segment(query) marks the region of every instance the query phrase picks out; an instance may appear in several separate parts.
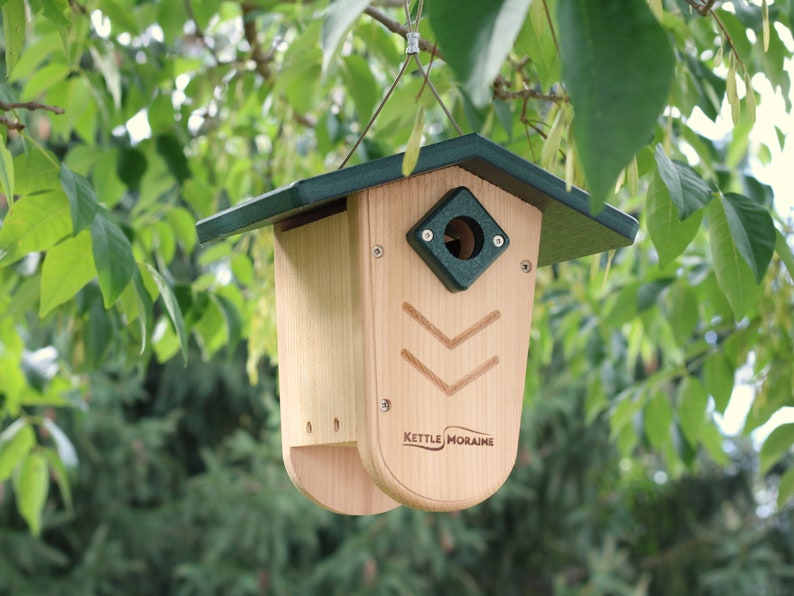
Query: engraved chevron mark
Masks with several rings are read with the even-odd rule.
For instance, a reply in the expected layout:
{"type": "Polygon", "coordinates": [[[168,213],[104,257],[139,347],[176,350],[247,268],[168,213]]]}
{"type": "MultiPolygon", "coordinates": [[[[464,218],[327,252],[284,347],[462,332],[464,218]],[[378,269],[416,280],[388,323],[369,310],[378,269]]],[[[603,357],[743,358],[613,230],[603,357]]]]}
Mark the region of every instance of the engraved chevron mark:
{"type": "Polygon", "coordinates": [[[475,335],[500,318],[501,314],[500,310],[495,310],[488,314],[482,319],[450,340],[450,338],[430,321],[417,309],[409,303],[404,302],[402,306],[403,310],[423,327],[441,343],[448,349],[452,350],[475,335]]]}
{"type": "Polygon", "coordinates": [[[425,364],[409,351],[403,348],[401,355],[408,363],[416,369],[447,396],[450,397],[471,383],[494,367],[499,363],[498,357],[494,356],[460,379],[453,384],[449,384],[444,381],[425,364]]]}

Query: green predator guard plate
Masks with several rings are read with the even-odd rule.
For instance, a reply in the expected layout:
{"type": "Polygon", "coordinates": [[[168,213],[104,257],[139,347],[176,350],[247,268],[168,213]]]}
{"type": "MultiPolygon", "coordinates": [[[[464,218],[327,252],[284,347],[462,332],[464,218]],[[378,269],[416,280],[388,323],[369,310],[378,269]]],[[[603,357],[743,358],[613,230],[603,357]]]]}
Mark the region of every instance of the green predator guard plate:
{"type": "MultiPolygon", "coordinates": [[[[638,230],[637,219],[607,204],[598,214],[590,214],[588,194],[577,188],[567,189],[564,181],[478,134],[470,134],[421,148],[414,174],[420,174],[452,166],[458,166],[535,206],[543,213],[538,264],[543,266],[631,245],[638,230]]],[[[402,179],[401,171],[403,156],[399,154],[304,179],[248,200],[197,223],[198,239],[203,243],[284,221],[305,217],[315,211],[323,210],[359,191],[402,179]]]]}

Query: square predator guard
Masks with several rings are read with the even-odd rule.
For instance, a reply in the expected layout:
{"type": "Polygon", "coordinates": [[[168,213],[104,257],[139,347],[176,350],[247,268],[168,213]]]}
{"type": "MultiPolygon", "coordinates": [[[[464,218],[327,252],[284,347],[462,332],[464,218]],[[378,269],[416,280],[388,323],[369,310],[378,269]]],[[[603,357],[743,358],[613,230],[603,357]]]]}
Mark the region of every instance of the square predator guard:
{"type": "Polygon", "coordinates": [[[335,512],[360,515],[383,512],[402,504],[423,510],[448,511],[470,507],[489,497],[504,483],[514,464],[517,450],[537,267],[631,245],[638,229],[636,219],[607,205],[597,216],[589,213],[588,195],[475,133],[424,147],[412,176],[402,177],[400,154],[302,180],[239,204],[196,224],[201,243],[269,225],[274,225],[277,317],[283,460],[294,485],[309,499],[335,512]]]}

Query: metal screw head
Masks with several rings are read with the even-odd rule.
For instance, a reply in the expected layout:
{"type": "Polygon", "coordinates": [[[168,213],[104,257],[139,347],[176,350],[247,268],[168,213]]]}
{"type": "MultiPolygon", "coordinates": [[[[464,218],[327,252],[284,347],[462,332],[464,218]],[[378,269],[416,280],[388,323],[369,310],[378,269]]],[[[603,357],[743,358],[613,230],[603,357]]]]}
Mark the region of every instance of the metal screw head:
{"type": "Polygon", "coordinates": [[[423,240],[426,242],[431,242],[434,236],[433,231],[429,229],[424,229],[426,230],[423,230],[421,235],[423,240]]]}
{"type": "Polygon", "coordinates": [[[381,399],[379,403],[379,408],[382,412],[386,412],[390,410],[391,404],[389,400],[385,399],[381,399]]]}
{"type": "Polygon", "coordinates": [[[527,273],[531,271],[532,269],[532,265],[530,261],[526,260],[522,261],[521,261],[520,265],[521,269],[522,272],[527,273]]]}
{"type": "Polygon", "coordinates": [[[374,245],[372,249],[372,254],[375,258],[379,258],[383,256],[384,251],[382,246],[378,245],[374,245]]]}
{"type": "Polygon", "coordinates": [[[498,248],[502,247],[504,244],[505,240],[503,236],[499,235],[495,235],[493,238],[493,244],[498,248]]]}

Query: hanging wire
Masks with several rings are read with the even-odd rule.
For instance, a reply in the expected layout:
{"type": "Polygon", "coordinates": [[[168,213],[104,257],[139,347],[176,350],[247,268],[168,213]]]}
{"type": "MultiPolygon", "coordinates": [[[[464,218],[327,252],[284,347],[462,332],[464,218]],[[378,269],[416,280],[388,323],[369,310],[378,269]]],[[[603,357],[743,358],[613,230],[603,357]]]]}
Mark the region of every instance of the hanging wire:
{"type": "Polygon", "coordinates": [[[437,90],[429,78],[430,68],[432,64],[432,59],[426,72],[419,59],[419,34],[418,29],[423,9],[424,0],[419,0],[415,22],[410,18],[409,0],[404,0],[404,7],[408,31],[406,35],[406,57],[394,81],[391,85],[380,103],[338,168],[342,169],[352,157],[396,88],[407,68],[413,58],[419,72],[424,78],[424,82],[431,90],[435,98],[459,135],[463,135],[463,132],[446,106],[437,90]]]}

